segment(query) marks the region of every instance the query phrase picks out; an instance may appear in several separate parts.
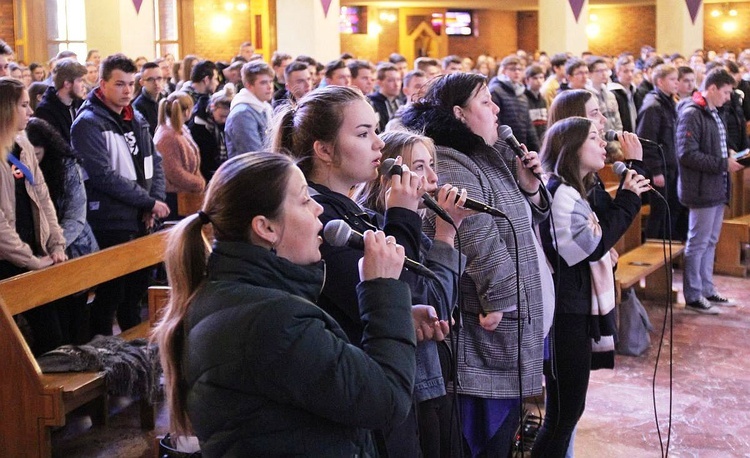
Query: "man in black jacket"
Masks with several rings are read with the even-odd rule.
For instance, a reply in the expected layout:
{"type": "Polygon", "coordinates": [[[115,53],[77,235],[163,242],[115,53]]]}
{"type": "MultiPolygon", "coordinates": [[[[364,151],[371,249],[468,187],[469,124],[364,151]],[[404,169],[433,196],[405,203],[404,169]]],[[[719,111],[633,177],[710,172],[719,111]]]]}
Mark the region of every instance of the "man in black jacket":
{"type": "Polygon", "coordinates": [[[379,132],[384,132],[387,122],[394,116],[398,109],[402,104],[399,98],[401,91],[401,78],[398,70],[392,63],[378,65],[377,71],[378,91],[368,96],[373,107],[379,116],[379,132]]]}
{"type": "Polygon", "coordinates": [[[142,66],[141,75],[141,92],[133,103],[133,107],[141,113],[148,122],[151,135],[153,138],[158,122],[158,103],[163,96],[162,92],[164,88],[165,82],[158,64],[154,62],[148,62],[142,66]]]}
{"type": "Polygon", "coordinates": [[[498,121],[500,125],[509,125],[518,141],[526,145],[530,151],[539,151],[539,140],[531,122],[529,114],[528,102],[524,94],[525,88],[522,82],[524,69],[519,58],[514,54],[503,59],[498,76],[492,79],[489,84],[489,88],[493,102],[500,108],[498,115],[498,121]]]}
{"type": "Polygon", "coordinates": [[[643,80],[638,87],[634,96],[634,100],[636,107],[636,109],[640,111],[645,96],[654,89],[654,85],[652,81],[652,72],[655,67],[659,65],[664,64],[664,60],[660,57],[656,56],[652,56],[647,59],[643,68],[643,80]]]}
{"type": "Polygon", "coordinates": [[[655,143],[643,143],[643,161],[652,181],[653,187],[666,199],[668,206],[659,198],[650,198],[651,208],[645,235],[650,238],[685,240],[687,233],[687,210],[679,203],[677,192],[678,168],[675,145],[675,131],[677,115],[674,97],[678,88],[677,69],[669,64],[662,64],[653,69],[652,73],[655,89],[647,94],[638,115],[636,132],[639,136],[655,143]],[[671,215],[671,226],[666,226],[668,213],[671,215]]]}
{"type": "Polygon", "coordinates": [[[70,132],[72,124],[78,110],[82,104],[85,96],[85,86],[83,78],[87,73],[86,67],[73,59],[67,58],[58,61],[54,78],[54,87],[49,87],[45,92],[34,114],[38,118],[45,120],[61,133],[66,142],[70,143],[70,132]]]}
{"type": "Polygon", "coordinates": [[[617,82],[609,83],[608,88],[615,96],[618,103],[618,108],[624,132],[635,132],[637,112],[634,100],[636,89],[635,85],[632,83],[635,69],[635,65],[631,57],[627,56],[623,56],[616,61],[615,72],[617,78],[617,82]]]}

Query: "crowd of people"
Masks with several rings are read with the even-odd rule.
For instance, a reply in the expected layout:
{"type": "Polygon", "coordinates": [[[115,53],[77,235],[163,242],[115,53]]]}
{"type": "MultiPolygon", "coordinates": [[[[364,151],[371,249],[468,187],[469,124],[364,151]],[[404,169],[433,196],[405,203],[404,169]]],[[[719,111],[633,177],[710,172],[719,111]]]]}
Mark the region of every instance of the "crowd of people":
{"type": "MultiPolygon", "coordinates": [[[[590,370],[614,367],[614,247],[646,201],[652,205],[645,236],[686,241],[684,288],[687,309],[708,315],[734,303],[713,287],[712,270],[723,209],[730,199],[730,174],[743,168],[734,157],[748,148],[747,121],[750,117],[750,49],[738,55],[696,51],[692,56],[660,55],[646,45],[639,55],[601,56],[518,52],[498,60],[488,57],[417,58],[412,66],[398,53],[377,64],[345,54],[325,65],[310,57],[276,52],[268,63],[247,42],[230,62],[216,62],[188,54],[179,62],[169,55],[152,60],[89,51],[84,64],[66,50],[44,65],[14,63],[12,49],[0,40],[0,246],[0,280],[135,239],[160,228],[165,219],[179,220],[171,231],[165,265],[172,294],[154,335],[160,349],[172,431],[197,435],[205,457],[237,454],[400,457],[507,456],[516,439],[523,398],[548,390],[545,417],[531,456],[571,457],[576,425],[584,410],[590,370]],[[613,160],[628,165],[614,198],[605,190],[597,173],[613,160]],[[200,212],[180,215],[178,193],[205,193],[200,212]],[[216,241],[208,253],[200,233],[210,223],[216,241]],[[347,227],[346,244],[327,235],[347,227]],[[498,132],[508,126],[521,146],[498,132]]],[[[22,314],[36,355],[68,343],[83,344],[96,334],[112,335],[115,321],[122,331],[141,323],[141,302],[151,277],[146,269],[98,286],[92,305],[84,292],[22,314]]]]}

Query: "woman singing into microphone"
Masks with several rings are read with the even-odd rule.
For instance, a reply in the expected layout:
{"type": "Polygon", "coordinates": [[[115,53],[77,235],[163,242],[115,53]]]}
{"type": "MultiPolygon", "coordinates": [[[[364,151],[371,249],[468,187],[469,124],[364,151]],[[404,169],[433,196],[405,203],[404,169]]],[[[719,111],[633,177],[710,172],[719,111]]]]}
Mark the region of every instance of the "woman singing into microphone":
{"type": "Polygon", "coordinates": [[[193,432],[199,439],[203,456],[375,456],[376,452],[370,429],[382,429],[401,423],[410,411],[415,367],[415,338],[411,318],[411,300],[408,286],[399,280],[405,251],[382,232],[364,232],[365,254],[358,271],[361,281],[357,286],[357,308],[363,323],[361,348],[351,344],[335,320],[315,305],[325,277],[319,249],[322,207],[310,198],[305,177],[289,157],[273,153],[246,153],[223,163],[209,184],[201,211],[182,220],[170,233],[165,262],[172,289],[168,306],[154,333],[164,370],[172,433],[181,435],[193,432]],[[211,223],[216,241],[208,257],[200,233],[204,225],[211,223]]]}
{"type": "Polygon", "coordinates": [[[553,306],[552,279],[541,248],[534,235],[534,225],[547,217],[549,195],[534,175],[542,172],[536,153],[527,152],[520,162],[504,143],[498,143],[498,107],[493,103],[484,77],[476,74],[458,73],[432,79],[423,97],[406,109],[401,120],[411,131],[422,131],[436,143],[439,180],[467,190],[468,195],[504,212],[508,219],[483,213],[466,218],[459,230],[468,265],[459,283],[464,299],[458,355],[458,380],[455,387],[460,402],[463,433],[473,456],[508,456],[519,420],[520,398],[540,393],[542,384],[543,339],[552,319],[553,306]],[[507,157],[516,162],[518,181],[506,161],[507,157]]]}
{"type": "MultiPolygon", "coordinates": [[[[274,151],[285,151],[299,160],[299,165],[308,181],[311,197],[323,206],[322,223],[341,218],[357,232],[379,228],[396,239],[410,259],[420,260],[423,239],[421,216],[416,212],[428,184],[425,178],[406,169],[392,177],[384,216],[359,206],[354,199],[358,189],[378,176],[384,143],[375,132],[378,124],[375,112],[360,91],[347,87],[329,86],[310,93],[301,99],[296,106],[285,106],[277,116],[272,137],[274,151]]],[[[364,343],[362,334],[363,324],[357,310],[356,283],[357,263],[362,254],[349,247],[336,247],[324,242],[321,252],[327,268],[327,279],[317,304],[337,320],[354,344],[364,343]]],[[[441,340],[448,331],[448,321],[438,319],[433,307],[419,304],[432,304],[429,281],[410,272],[403,272],[400,278],[411,286],[414,324],[424,337],[441,340]]],[[[419,450],[416,419],[413,411],[405,423],[386,428],[381,436],[381,450],[393,456],[418,456],[419,450]]],[[[449,246],[434,244],[432,248],[433,255],[443,257],[443,262],[434,265],[454,271],[458,265],[458,253],[449,246]]],[[[446,282],[448,293],[434,299],[446,302],[436,307],[448,309],[455,301],[451,286],[453,282],[446,282]]],[[[454,196],[453,205],[456,218],[465,211],[457,207],[454,196]]]]}
{"type": "Polygon", "coordinates": [[[559,289],[556,293],[555,318],[551,335],[556,369],[556,378],[548,377],[546,385],[548,389],[544,422],[532,449],[532,457],[564,457],[573,431],[584,409],[592,358],[592,340],[600,347],[614,351],[614,321],[610,312],[615,308],[613,262],[610,250],[628,228],[640,209],[640,195],[649,188],[649,180],[629,169],[614,200],[600,202],[596,211],[592,209],[587,196],[596,183],[596,172],[604,167],[606,155],[606,142],[601,138],[598,127],[593,121],[579,116],[557,121],[546,133],[540,155],[544,164],[550,164],[548,187],[553,198],[551,206],[555,226],[551,227],[549,220],[541,224],[540,231],[545,251],[552,265],[556,266],[555,279],[559,289]]]}

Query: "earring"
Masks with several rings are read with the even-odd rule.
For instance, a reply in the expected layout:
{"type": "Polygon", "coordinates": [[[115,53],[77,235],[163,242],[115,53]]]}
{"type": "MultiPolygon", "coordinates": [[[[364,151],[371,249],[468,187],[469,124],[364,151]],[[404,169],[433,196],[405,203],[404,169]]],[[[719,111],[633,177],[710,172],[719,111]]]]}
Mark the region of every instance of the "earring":
{"type": "Polygon", "coordinates": [[[273,253],[275,255],[277,254],[276,245],[276,241],[272,242],[272,245],[270,249],[271,253],[273,253]]]}

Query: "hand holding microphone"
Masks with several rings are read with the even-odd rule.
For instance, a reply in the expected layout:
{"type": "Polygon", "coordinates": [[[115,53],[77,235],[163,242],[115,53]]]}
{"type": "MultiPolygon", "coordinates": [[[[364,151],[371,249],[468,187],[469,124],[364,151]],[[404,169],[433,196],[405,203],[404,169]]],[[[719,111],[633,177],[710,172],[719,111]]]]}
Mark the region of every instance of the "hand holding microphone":
{"type": "MultiPolygon", "coordinates": [[[[541,175],[543,171],[541,167],[541,163],[536,152],[529,152],[524,145],[520,143],[514,135],[512,129],[506,125],[500,125],[498,132],[500,138],[506,142],[523,164],[522,170],[526,170],[542,184],[542,179],[541,175]]],[[[524,188],[529,187],[533,187],[533,183],[524,183],[524,188]]],[[[519,174],[519,181],[523,180],[523,174],[519,174]]]]}
{"type": "Polygon", "coordinates": [[[425,179],[413,172],[409,171],[408,167],[402,165],[400,156],[397,160],[393,160],[392,165],[386,168],[385,164],[392,159],[388,159],[381,164],[380,171],[387,170],[387,177],[391,180],[389,189],[386,195],[386,208],[400,207],[416,211],[426,183],[425,179]]]}
{"type": "Polygon", "coordinates": [[[616,141],[620,142],[625,159],[630,160],[643,160],[643,148],[642,143],[658,146],[654,141],[639,137],[636,134],[627,132],[618,133],[612,129],[605,132],[605,139],[607,142],[616,141]]]}
{"type": "Polygon", "coordinates": [[[398,279],[404,264],[404,248],[396,243],[394,237],[385,235],[382,231],[366,231],[363,237],[364,250],[365,254],[359,263],[360,281],[372,280],[378,278],[385,278],[398,279]]]}
{"type": "MultiPolygon", "coordinates": [[[[323,232],[323,236],[326,242],[332,246],[337,247],[347,246],[354,249],[367,251],[364,235],[352,229],[345,221],[339,219],[329,221],[325,226],[323,232]]],[[[403,267],[417,274],[437,280],[436,275],[428,268],[416,261],[404,256],[404,252],[403,248],[396,244],[394,238],[389,236],[386,241],[385,235],[379,231],[374,234],[383,234],[383,238],[387,243],[399,246],[400,248],[399,252],[401,257],[403,267]]],[[[362,276],[364,272],[364,264],[360,269],[361,278],[364,280],[379,277],[363,278],[362,276]]],[[[365,272],[370,272],[377,269],[373,267],[365,272]]],[[[374,243],[379,243],[380,237],[374,243]]]]}
{"type": "Polygon", "coordinates": [[[624,176],[622,188],[633,192],[639,196],[644,192],[651,190],[656,192],[650,185],[650,180],[639,174],[634,170],[630,169],[623,163],[618,161],[618,162],[613,163],[613,171],[619,176],[624,176]]]}

